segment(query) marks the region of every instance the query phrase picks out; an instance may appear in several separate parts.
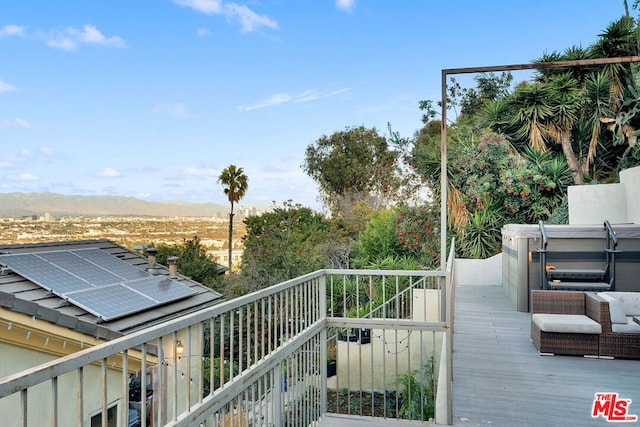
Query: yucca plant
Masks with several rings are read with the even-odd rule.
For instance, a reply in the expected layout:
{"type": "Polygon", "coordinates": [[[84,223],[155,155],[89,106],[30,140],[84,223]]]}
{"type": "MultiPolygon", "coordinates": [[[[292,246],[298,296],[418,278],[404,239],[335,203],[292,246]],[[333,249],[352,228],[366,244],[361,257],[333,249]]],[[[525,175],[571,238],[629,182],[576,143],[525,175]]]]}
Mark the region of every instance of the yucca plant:
{"type": "Polygon", "coordinates": [[[488,208],[484,210],[477,210],[471,215],[470,222],[464,230],[460,238],[461,246],[461,253],[462,257],[482,259],[490,257],[499,252],[501,245],[501,228],[502,220],[497,209],[488,208]]]}

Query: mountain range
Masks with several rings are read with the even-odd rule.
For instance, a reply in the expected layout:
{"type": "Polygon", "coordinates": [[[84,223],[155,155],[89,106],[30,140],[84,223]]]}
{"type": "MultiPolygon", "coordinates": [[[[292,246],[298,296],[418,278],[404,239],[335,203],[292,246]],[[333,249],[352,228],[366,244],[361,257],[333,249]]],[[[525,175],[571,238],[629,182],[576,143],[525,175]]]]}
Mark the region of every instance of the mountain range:
{"type": "Polygon", "coordinates": [[[227,216],[229,206],[212,203],[193,203],[178,201],[151,202],[124,196],[100,196],[64,195],[47,192],[41,193],[0,193],[0,217],[19,217],[35,215],[42,216],[46,213],[56,216],[139,216],[162,217],[196,217],[227,216]]]}

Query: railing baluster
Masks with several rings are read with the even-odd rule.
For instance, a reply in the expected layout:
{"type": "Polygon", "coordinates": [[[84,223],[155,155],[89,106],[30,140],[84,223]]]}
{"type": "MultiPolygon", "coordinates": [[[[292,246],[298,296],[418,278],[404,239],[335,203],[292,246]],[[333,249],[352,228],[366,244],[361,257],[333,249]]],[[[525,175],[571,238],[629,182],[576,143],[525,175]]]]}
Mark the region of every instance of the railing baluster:
{"type": "Polygon", "coordinates": [[[219,353],[220,357],[219,366],[219,388],[222,388],[225,382],[225,364],[226,356],[224,350],[225,337],[224,328],[224,313],[219,316],[220,331],[219,338],[219,353]]]}
{"type": "Polygon", "coordinates": [[[235,356],[235,312],[231,312],[229,315],[229,355],[230,353],[229,360],[229,370],[230,368],[229,381],[236,377],[234,368],[235,356]]]}
{"type": "MultiPolygon", "coordinates": [[[[84,381],[83,377],[84,371],[84,367],[82,366],[76,369],[76,386],[77,392],[76,396],[78,403],[78,410],[77,415],[78,425],[82,425],[84,421],[84,381]]],[[[24,389],[24,394],[26,398],[27,389],[24,389]]]]}
{"type": "MultiPolygon", "coordinates": [[[[211,317],[209,320],[209,369],[209,395],[213,394],[214,390],[215,390],[214,379],[215,365],[214,348],[216,330],[215,323],[215,317],[211,317]]],[[[222,364],[220,363],[220,368],[222,367],[222,364]]],[[[221,369],[218,372],[222,372],[221,369]]],[[[223,359],[219,358],[220,361],[223,359]]]]}
{"type": "Polygon", "coordinates": [[[191,409],[191,398],[192,376],[191,361],[192,355],[191,342],[192,328],[190,324],[187,328],[186,339],[186,366],[184,375],[185,383],[185,393],[186,409],[189,410],[191,409]]]}
{"type": "MultiPolygon", "coordinates": [[[[141,346],[141,361],[140,374],[141,378],[140,382],[141,386],[141,408],[140,412],[141,426],[146,427],[147,425],[147,417],[146,415],[150,408],[147,407],[147,355],[148,357],[147,348],[147,344],[143,343],[141,346]]],[[[162,369],[164,365],[164,361],[160,360],[158,365],[158,369],[162,369]]]]}
{"type": "MultiPolygon", "coordinates": [[[[58,427],[58,377],[56,376],[51,379],[51,427],[58,427]]],[[[104,421],[102,425],[106,425],[104,421]]],[[[105,415],[103,413],[103,420],[105,415]]]]}
{"type": "Polygon", "coordinates": [[[129,398],[129,389],[128,366],[128,350],[124,350],[122,353],[122,376],[121,393],[122,395],[120,409],[120,416],[122,421],[122,425],[128,425],[129,418],[128,414],[129,398]]]}
{"type": "MultiPolygon", "coordinates": [[[[157,402],[156,425],[160,426],[164,424],[164,420],[167,412],[164,405],[162,403],[166,398],[164,389],[167,381],[166,366],[162,364],[164,357],[163,337],[162,335],[157,338],[158,359],[160,363],[158,370],[158,379],[157,402]]],[[[146,402],[146,399],[142,399],[143,406],[146,402]]],[[[175,386],[174,391],[175,393],[175,386]]]]}
{"type": "Polygon", "coordinates": [[[20,403],[21,409],[20,413],[21,419],[21,423],[23,427],[27,427],[28,423],[28,390],[29,389],[25,388],[20,392],[20,403]]]}
{"type": "Polygon", "coordinates": [[[101,377],[101,412],[101,426],[108,426],[108,419],[107,406],[108,402],[107,397],[107,362],[107,358],[102,358],[100,367],[101,377]]]}
{"type": "Polygon", "coordinates": [[[244,344],[243,321],[244,318],[243,313],[243,306],[239,307],[237,312],[238,316],[238,366],[239,364],[238,372],[240,375],[244,370],[244,355],[245,351],[244,344]]]}
{"type": "MultiPolygon", "coordinates": [[[[173,379],[172,381],[174,386],[173,387],[172,397],[173,403],[173,410],[172,419],[177,421],[178,411],[178,385],[179,381],[178,370],[179,372],[178,363],[177,345],[178,339],[178,331],[174,331],[172,337],[174,357],[173,358],[173,365],[171,370],[172,372],[173,379]]],[[[167,366],[167,363],[163,363],[163,365],[167,366]]]]}
{"type": "Polygon", "coordinates": [[[204,385],[204,352],[206,343],[204,340],[204,334],[205,326],[204,322],[198,323],[198,342],[201,344],[197,345],[200,353],[195,355],[197,362],[196,389],[197,393],[196,400],[197,403],[201,403],[203,399],[204,385]]]}

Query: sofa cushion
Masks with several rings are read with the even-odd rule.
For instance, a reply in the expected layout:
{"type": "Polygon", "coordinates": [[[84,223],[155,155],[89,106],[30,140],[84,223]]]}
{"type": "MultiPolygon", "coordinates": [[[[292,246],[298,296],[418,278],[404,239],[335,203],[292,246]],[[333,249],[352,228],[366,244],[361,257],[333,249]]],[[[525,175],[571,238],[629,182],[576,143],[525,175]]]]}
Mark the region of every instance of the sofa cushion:
{"type": "Polygon", "coordinates": [[[536,313],[532,315],[532,321],[537,325],[539,329],[545,332],[566,333],[600,334],[602,331],[601,325],[597,322],[587,316],[583,315],[553,314],[541,313],[536,313]]]}
{"type": "Polygon", "coordinates": [[[629,316],[626,324],[612,324],[612,332],[621,333],[640,333],[640,324],[636,323],[633,319],[633,317],[629,316]]]}
{"type": "Polygon", "coordinates": [[[612,324],[626,324],[627,320],[625,310],[621,302],[617,298],[612,295],[608,293],[600,292],[602,293],[598,293],[598,296],[607,301],[609,304],[610,319],[612,324]]]}
{"type": "Polygon", "coordinates": [[[621,302],[624,308],[625,312],[627,316],[633,316],[640,315],[640,292],[608,292],[607,294],[611,295],[621,302]]]}

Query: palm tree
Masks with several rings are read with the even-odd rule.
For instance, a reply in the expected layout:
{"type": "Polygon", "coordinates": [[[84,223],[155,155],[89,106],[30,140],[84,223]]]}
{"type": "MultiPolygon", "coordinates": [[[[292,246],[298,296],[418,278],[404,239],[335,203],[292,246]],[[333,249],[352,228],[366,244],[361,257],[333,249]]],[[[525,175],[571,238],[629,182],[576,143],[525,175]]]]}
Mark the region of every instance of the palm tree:
{"type": "MultiPolygon", "coordinates": [[[[627,64],[611,64],[600,67],[590,66],[573,66],[565,68],[539,69],[532,83],[521,84],[511,95],[496,102],[485,109],[486,116],[493,130],[504,133],[522,153],[528,146],[542,153],[555,145],[559,146],[572,171],[575,184],[584,184],[585,177],[596,178],[612,167],[605,160],[612,148],[604,131],[603,123],[611,123],[622,107],[623,95],[627,87],[634,84],[633,74],[634,67],[627,64]]],[[[553,62],[634,55],[638,52],[634,21],[624,17],[610,25],[599,37],[598,41],[586,49],[574,46],[561,53],[555,52],[545,55],[535,62],[553,62]]]]}
{"type": "Polygon", "coordinates": [[[224,186],[224,193],[227,197],[231,205],[229,217],[229,235],[228,262],[229,270],[231,270],[232,264],[232,236],[233,228],[234,204],[244,197],[248,187],[248,179],[244,172],[243,168],[238,168],[234,165],[230,165],[222,171],[217,181],[224,186]]]}

